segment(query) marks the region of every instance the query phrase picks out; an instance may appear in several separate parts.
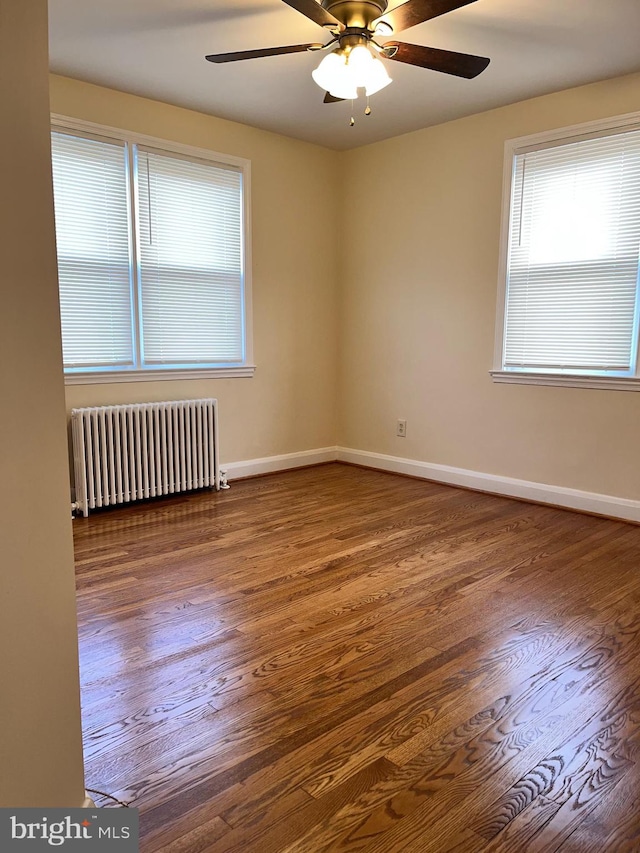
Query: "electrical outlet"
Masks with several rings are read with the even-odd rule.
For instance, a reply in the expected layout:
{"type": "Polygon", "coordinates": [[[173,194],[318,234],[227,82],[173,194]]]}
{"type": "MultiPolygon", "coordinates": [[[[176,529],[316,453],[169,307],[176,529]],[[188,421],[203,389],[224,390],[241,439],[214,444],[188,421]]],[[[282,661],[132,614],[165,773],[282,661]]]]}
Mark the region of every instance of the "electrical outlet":
{"type": "Polygon", "coordinates": [[[404,419],[398,419],[397,422],[396,435],[400,437],[406,437],[407,421],[404,419]]]}

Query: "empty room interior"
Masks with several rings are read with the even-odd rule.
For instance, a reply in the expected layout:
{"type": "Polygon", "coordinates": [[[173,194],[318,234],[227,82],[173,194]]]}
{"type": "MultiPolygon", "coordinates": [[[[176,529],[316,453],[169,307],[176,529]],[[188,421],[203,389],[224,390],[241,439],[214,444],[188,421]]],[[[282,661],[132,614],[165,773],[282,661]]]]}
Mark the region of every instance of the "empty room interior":
{"type": "Polygon", "coordinates": [[[2,291],[2,593],[0,597],[0,808],[138,809],[143,853],[432,853],[640,851],[640,60],[638,0],[543,2],[489,0],[344,0],[111,0],[0,0],[2,291]]]}

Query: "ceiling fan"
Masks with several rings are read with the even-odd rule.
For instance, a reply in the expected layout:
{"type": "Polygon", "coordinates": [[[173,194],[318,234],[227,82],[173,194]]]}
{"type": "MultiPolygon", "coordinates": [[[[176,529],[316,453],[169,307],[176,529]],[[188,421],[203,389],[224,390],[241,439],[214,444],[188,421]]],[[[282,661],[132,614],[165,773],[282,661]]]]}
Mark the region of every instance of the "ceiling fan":
{"type": "Polygon", "coordinates": [[[409,0],[387,11],[388,0],[282,0],[287,4],[330,32],[333,37],[328,43],[312,43],[208,55],[205,59],[216,64],[307,51],[323,51],[332,48],[312,74],[316,83],[325,90],[324,102],[329,103],[358,98],[358,88],[364,88],[368,97],[392,82],[381,59],[388,59],[468,79],[476,77],[489,65],[489,58],[395,41],[386,41],[381,44],[375,39],[386,37],[469,4],[477,0],[409,0]]]}

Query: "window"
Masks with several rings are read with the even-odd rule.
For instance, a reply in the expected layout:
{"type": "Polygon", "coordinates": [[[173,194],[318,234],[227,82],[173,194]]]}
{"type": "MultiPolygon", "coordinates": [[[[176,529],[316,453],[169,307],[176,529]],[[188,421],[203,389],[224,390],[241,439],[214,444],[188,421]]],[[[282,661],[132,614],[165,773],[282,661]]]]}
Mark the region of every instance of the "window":
{"type": "Polygon", "coordinates": [[[502,381],[632,388],[640,390],[638,356],[640,236],[640,116],[634,123],[626,119],[507,142],[505,186],[509,193],[508,217],[503,222],[501,281],[494,379],[502,381]]]}
{"type": "Polygon", "coordinates": [[[248,163],[197,150],[142,137],[127,138],[117,131],[56,121],[52,131],[52,156],[64,366],[67,382],[86,382],[226,375],[251,375],[250,305],[247,266],[248,163]]]}

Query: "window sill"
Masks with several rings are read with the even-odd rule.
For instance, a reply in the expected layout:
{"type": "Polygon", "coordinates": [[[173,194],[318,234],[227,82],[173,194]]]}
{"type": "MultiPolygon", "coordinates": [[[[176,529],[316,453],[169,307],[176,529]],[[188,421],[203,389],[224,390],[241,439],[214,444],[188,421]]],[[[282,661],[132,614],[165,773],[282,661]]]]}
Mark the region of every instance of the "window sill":
{"type": "Polygon", "coordinates": [[[586,388],[605,390],[640,391],[640,378],[622,377],[602,377],[566,374],[523,373],[510,371],[490,370],[490,374],[495,383],[555,386],[586,388]]]}
{"type": "Polygon", "coordinates": [[[106,371],[102,372],[65,374],[65,385],[114,384],[136,382],[176,380],[187,380],[221,378],[234,378],[253,377],[255,370],[255,365],[247,365],[242,367],[167,370],[117,371],[106,371]]]}

